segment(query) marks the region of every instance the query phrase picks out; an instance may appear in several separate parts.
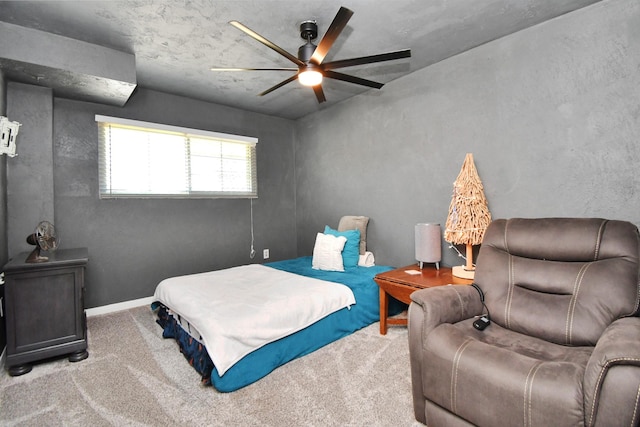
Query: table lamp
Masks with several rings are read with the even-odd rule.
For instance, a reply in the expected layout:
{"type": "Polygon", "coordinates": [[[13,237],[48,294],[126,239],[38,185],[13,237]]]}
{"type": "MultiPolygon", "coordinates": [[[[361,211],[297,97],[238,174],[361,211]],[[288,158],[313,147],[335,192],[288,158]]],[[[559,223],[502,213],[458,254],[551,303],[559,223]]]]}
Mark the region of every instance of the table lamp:
{"type": "Polygon", "coordinates": [[[440,224],[432,223],[420,223],[415,225],[415,257],[419,264],[421,270],[423,267],[423,263],[435,263],[436,270],[439,270],[439,264],[441,260],[441,229],[440,224]]]}

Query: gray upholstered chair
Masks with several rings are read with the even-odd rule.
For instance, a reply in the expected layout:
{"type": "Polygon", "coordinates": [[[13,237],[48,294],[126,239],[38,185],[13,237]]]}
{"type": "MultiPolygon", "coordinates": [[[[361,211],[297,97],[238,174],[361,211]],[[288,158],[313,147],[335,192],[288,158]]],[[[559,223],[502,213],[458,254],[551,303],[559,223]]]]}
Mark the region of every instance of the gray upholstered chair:
{"type": "Polygon", "coordinates": [[[547,218],[496,220],[488,228],[477,259],[475,282],[483,292],[492,323],[482,331],[473,328],[474,317],[486,312],[481,302],[480,293],[472,286],[459,285],[430,288],[414,292],[409,310],[409,339],[414,408],[416,419],[430,426],[637,426],[639,422],[640,370],[639,263],[640,240],[637,227],[628,222],[596,219],[547,218]]]}

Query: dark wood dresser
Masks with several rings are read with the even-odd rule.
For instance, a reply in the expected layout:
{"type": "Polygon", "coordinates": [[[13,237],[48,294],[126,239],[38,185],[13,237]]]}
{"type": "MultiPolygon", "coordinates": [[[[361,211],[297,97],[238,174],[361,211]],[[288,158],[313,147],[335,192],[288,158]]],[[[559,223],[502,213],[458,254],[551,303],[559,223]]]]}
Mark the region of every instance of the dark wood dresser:
{"type": "Polygon", "coordinates": [[[69,361],[76,362],[88,358],[87,345],[86,318],[84,307],[84,283],[85,269],[88,262],[88,248],[77,248],[73,249],[61,249],[48,253],[49,261],[30,263],[25,262],[29,252],[21,253],[15,256],[4,266],[5,280],[5,296],[7,347],[6,367],[10,375],[15,376],[31,372],[32,362],[64,355],[68,355],[69,361]]]}

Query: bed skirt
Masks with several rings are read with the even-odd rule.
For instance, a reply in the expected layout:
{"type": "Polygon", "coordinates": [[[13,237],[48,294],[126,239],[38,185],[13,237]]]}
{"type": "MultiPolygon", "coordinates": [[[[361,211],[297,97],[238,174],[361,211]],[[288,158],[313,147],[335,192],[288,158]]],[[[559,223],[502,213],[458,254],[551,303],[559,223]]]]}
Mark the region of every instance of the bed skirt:
{"type": "Polygon", "coordinates": [[[163,328],[162,338],[174,338],[178,344],[181,352],[187,360],[190,365],[202,376],[202,384],[211,385],[211,374],[214,368],[214,365],[209,356],[204,345],[193,337],[183,329],[173,315],[169,314],[165,306],[159,304],[157,314],[158,318],[156,322],[163,328]]]}

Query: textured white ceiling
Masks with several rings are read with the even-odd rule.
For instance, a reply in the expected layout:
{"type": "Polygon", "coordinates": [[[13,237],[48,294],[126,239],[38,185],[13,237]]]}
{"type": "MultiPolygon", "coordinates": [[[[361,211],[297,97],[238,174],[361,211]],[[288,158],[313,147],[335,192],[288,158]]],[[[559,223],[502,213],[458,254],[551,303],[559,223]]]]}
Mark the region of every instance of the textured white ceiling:
{"type": "Polygon", "coordinates": [[[290,76],[290,72],[211,72],[210,67],[293,67],[288,60],[227,23],[231,20],[237,20],[294,55],[303,42],[299,34],[299,23],[305,20],[317,20],[320,40],[341,5],[355,11],[353,16],[324,61],[352,58],[408,48],[412,50],[412,58],[376,64],[340,69],[345,73],[385,83],[474,47],[599,1],[595,0],[320,0],[314,2],[297,0],[178,0],[140,0],[136,1],[0,1],[0,20],[135,54],[137,81],[139,86],[286,118],[297,118],[332,105],[367,90],[377,90],[328,79],[323,82],[327,103],[318,104],[312,90],[293,82],[263,97],[256,95],[290,76]]]}

